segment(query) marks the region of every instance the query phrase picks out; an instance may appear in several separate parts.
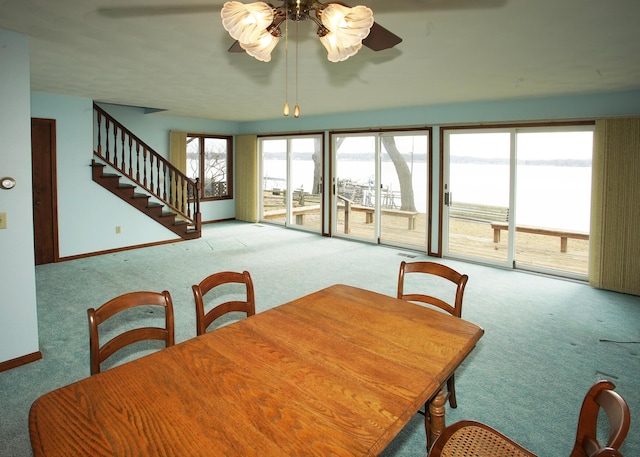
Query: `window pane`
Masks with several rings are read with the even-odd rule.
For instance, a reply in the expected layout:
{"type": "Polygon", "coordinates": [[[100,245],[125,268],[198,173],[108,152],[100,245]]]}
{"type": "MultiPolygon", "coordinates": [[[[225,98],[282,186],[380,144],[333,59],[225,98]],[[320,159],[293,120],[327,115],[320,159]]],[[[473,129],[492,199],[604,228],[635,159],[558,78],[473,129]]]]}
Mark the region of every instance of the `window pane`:
{"type": "Polygon", "coordinates": [[[228,156],[227,145],[227,140],[222,138],[204,138],[204,163],[203,176],[204,198],[210,198],[223,197],[229,194],[227,174],[227,160],[228,156]]]}
{"type": "Polygon", "coordinates": [[[186,173],[188,177],[195,180],[195,179],[200,177],[200,147],[201,141],[199,137],[187,137],[186,166],[186,173]]]}

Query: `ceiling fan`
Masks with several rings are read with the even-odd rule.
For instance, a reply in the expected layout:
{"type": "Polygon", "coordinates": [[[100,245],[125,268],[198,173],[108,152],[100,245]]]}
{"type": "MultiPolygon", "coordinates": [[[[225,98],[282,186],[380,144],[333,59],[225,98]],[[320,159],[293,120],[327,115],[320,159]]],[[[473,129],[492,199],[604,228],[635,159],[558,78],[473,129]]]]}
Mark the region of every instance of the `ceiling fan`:
{"type": "MultiPolygon", "coordinates": [[[[322,17],[328,8],[333,9],[349,8],[345,3],[329,1],[325,3],[315,0],[274,0],[282,5],[276,6],[269,3],[262,3],[270,8],[273,13],[273,19],[266,27],[272,26],[272,33],[278,33],[279,26],[288,20],[299,22],[309,20],[318,24],[318,32],[320,39],[325,31],[323,27],[328,28],[322,22],[322,17]]],[[[375,11],[385,11],[402,12],[471,9],[498,8],[504,6],[509,0],[396,0],[392,2],[385,0],[367,0],[367,3],[376,5],[371,8],[375,11]]],[[[184,14],[221,13],[220,1],[213,4],[189,4],[162,6],[147,5],[137,6],[104,7],[97,10],[98,14],[115,19],[119,18],[184,14]]],[[[379,51],[394,47],[402,42],[401,38],[380,25],[374,21],[367,34],[360,43],[374,51],[379,51]]],[[[229,52],[246,52],[237,39],[229,49],[229,52]]],[[[248,8],[259,3],[247,3],[248,8]]],[[[363,6],[350,9],[361,8],[368,8],[363,6]]]]}
{"type": "Polygon", "coordinates": [[[287,31],[287,20],[296,23],[307,21],[313,22],[317,27],[317,35],[328,52],[328,59],[333,62],[343,61],[352,56],[364,45],[375,51],[391,48],[402,42],[401,38],[374,22],[372,9],[362,5],[350,7],[340,2],[329,2],[325,3],[315,0],[281,0],[283,5],[277,6],[262,2],[257,2],[245,4],[238,1],[227,1],[221,11],[223,26],[236,41],[228,51],[233,52],[245,52],[261,61],[270,61],[271,52],[283,34],[282,27],[287,31]]]}
{"type": "Polygon", "coordinates": [[[271,51],[283,34],[281,27],[286,28],[287,21],[300,22],[309,21],[316,24],[318,36],[329,52],[328,59],[335,62],[344,60],[354,54],[363,46],[375,51],[391,48],[402,42],[401,38],[380,25],[373,20],[373,10],[361,4],[352,8],[341,2],[322,2],[315,0],[276,0],[277,6],[266,2],[243,3],[236,1],[228,1],[221,7],[214,5],[135,6],[104,8],[98,10],[99,14],[113,18],[179,14],[194,14],[216,11],[221,14],[224,27],[236,41],[227,51],[232,52],[246,52],[259,60],[269,61],[271,51]]]}

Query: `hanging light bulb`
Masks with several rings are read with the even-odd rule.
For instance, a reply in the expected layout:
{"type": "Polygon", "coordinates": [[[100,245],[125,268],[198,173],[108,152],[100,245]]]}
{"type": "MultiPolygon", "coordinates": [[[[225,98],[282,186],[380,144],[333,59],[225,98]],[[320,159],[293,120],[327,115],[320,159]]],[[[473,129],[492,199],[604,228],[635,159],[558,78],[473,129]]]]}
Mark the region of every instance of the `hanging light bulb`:
{"type": "Polygon", "coordinates": [[[298,104],[296,104],[294,108],[294,116],[295,118],[299,118],[300,116],[300,109],[298,104]]]}

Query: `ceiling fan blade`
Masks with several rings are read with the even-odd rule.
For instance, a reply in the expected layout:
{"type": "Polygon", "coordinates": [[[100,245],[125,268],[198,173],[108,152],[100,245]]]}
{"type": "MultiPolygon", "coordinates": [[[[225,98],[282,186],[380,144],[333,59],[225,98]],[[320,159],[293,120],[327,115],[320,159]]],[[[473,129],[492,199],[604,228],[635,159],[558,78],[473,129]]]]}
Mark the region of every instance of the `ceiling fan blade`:
{"type": "Polygon", "coordinates": [[[246,51],[240,46],[239,40],[238,42],[237,39],[228,50],[228,52],[238,53],[238,52],[242,53],[246,51]]]}
{"type": "Polygon", "coordinates": [[[184,14],[192,14],[216,12],[220,11],[220,5],[204,5],[190,4],[192,5],[160,6],[134,6],[112,7],[98,8],[97,13],[104,16],[115,19],[133,17],[154,16],[184,14]]]}
{"type": "Polygon", "coordinates": [[[374,51],[379,51],[393,47],[402,42],[402,39],[385,28],[374,22],[369,34],[361,43],[374,51]]]}

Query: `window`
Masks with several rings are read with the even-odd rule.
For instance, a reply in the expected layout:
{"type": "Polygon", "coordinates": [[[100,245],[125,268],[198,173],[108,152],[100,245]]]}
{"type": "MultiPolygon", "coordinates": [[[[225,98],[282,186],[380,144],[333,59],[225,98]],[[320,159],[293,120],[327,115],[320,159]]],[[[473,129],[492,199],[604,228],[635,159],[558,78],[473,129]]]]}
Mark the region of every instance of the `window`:
{"type": "Polygon", "coordinates": [[[232,137],[188,133],[187,137],[186,158],[186,174],[193,179],[199,178],[201,185],[200,200],[229,199],[233,197],[232,168],[232,137]]]}

